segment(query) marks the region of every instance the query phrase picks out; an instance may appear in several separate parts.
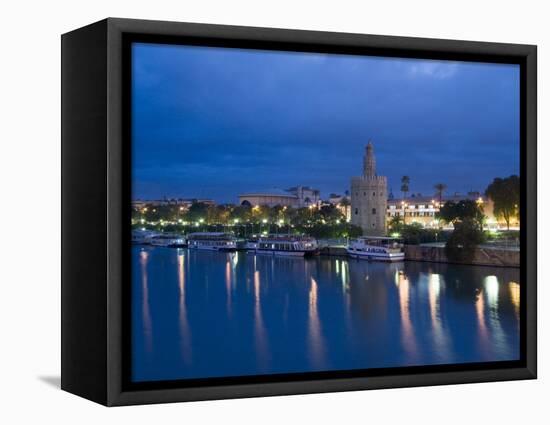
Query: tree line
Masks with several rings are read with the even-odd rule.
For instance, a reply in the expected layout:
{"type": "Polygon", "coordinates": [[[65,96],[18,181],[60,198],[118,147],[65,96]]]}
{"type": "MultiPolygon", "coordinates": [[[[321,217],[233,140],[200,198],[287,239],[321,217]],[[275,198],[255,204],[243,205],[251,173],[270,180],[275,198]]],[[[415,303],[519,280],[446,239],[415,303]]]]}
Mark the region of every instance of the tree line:
{"type": "Polygon", "coordinates": [[[188,208],[176,205],[146,205],[142,207],[133,208],[132,215],[132,221],[135,227],[143,227],[157,230],[186,232],[191,231],[231,231],[241,236],[264,232],[273,233],[282,233],[305,234],[320,238],[332,238],[355,237],[362,235],[362,228],[347,223],[345,215],[334,205],[324,205],[320,207],[291,208],[283,206],[277,206],[221,205],[212,205],[194,201],[188,208]]]}

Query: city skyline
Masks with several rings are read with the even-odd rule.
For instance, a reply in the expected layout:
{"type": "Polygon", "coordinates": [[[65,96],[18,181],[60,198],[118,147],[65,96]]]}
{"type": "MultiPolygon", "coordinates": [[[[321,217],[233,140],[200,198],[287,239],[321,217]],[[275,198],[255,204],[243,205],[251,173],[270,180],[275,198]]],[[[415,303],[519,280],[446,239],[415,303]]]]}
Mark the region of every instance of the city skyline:
{"type": "Polygon", "coordinates": [[[135,44],[133,48],[132,161],[133,199],[190,198],[210,198],[220,203],[236,203],[240,193],[279,189],[302,185],[319,189],[325,199],[331,193],[341,194],[350,189],[350,177],[361,173],[361,158],[368,140],[374,143],[379,174],[388,176],[388,187],[396,197],[400,197],[400,176],[411,176],[410,193],[433,194],[435,183],[446,183],[449,192],[484,191],[493,178],[519,174],[519,69],[516,65],[491,64],[286,52],[276,52],[200,47],[135,44]]]}

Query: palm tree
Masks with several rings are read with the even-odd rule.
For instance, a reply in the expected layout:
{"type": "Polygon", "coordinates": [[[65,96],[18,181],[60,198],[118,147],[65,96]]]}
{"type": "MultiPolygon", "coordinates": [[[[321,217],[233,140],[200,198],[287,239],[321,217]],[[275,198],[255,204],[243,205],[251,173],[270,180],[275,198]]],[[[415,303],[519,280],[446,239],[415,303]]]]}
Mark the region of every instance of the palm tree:
{"type": "Polygon", "coordinates": [[[406,195],[409,191],[410,177],[408,176],[403,176],[401,179],[401,190],[403,194],[403,199],[407,198],[406,197],[406,195]]]}
{"type": "Polygon", "coordinates": [[[438,196],[439,202],[439,206],[441,206],[443,194],[447,187],[445,184],[441,183],[437,183],[434,187],[438,196]]]}
{"type": "Polygon", "coordinates": [[[351,217],[351,203],[350,199],[346,196],[345,196],[341,199],[340,206],[343,208],[346,221],[351,217]]]}
{"type": "Polygon", "coordinates": [[[400,233],[405,223],[403,217],[396,215],[391,218],[388,223],[388,227],[391,233],[397,232],[400,233]]]}

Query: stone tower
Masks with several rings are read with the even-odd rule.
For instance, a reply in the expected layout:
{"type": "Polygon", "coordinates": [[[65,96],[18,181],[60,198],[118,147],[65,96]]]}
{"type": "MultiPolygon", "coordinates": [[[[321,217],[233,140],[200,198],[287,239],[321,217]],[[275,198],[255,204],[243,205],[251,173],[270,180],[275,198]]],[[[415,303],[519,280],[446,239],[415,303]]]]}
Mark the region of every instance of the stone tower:
{"type": "Polygon", "coordinates": [[[359,226],[363,229],[363,235],[368,236],[384,236],[386,232],[387,192],[387,177],[376,175],[376,163],[372,142],[368,142],[363,160],[363,176],[352,177],[351,182],[351,220],[352,224],[359,226]]]}

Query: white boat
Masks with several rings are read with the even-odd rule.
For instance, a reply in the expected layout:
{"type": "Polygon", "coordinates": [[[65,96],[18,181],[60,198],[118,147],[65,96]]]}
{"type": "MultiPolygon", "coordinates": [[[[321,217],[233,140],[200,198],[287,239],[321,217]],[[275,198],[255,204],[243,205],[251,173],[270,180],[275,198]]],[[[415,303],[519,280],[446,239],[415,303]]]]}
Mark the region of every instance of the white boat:
{"type": "Polygon", "coordinates": [[[258,239],[248,239],[246,242],[245,247],[247,251],[250,251],[255,252],[258,246],[258,239]]]}
{"type": "Polygon", "coordinates": [[[186,247],[187,245],[185,238],[180,235],[174,234],[159,234],[151,237],[150,243],[152,246],[165,247],[177,248],[182,247],[186,247]]]}
{"type": "Polygon", "coordinates": [[[300,257],[318,254],[319,252],[317,240],[315,238],[304,236],[292,236],[288,235],[274,236],[273,235],[259,238],[256,244],[255,252],[258,254],[265,254],[287,256],[293,256],[300,257]]]}
{"type": "Polygon", "coordinates": [[[152,231],[148,230],[133,230],[132,233],[132,243],[135,244],[141,245],[150,244],[152,238],[159,235],[159,233],[157,232],[152,231]]]}
{"type": "Polygon", "coordinates": [[[220,232],[199,232],[195,233],[187,234],[188,248],[193,249],[220,251],[233,251],[237,250],[237,241],[235,237],[229,234],[220,232]]]}
{"type": "Polygon", "coordinates": [[[391,262],[398,261],[403,261],[405,257],[402,243],[397,239],[389,237],[361,237],[356,239],[350,240],[346,248],[348,255],[353,258],[360,258],[377,261],[387,261],[391,262]]]}

